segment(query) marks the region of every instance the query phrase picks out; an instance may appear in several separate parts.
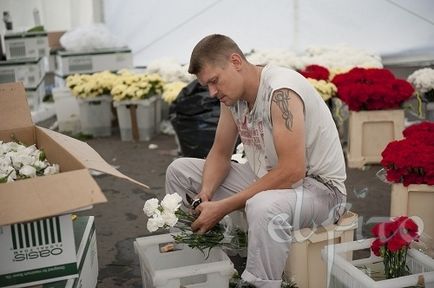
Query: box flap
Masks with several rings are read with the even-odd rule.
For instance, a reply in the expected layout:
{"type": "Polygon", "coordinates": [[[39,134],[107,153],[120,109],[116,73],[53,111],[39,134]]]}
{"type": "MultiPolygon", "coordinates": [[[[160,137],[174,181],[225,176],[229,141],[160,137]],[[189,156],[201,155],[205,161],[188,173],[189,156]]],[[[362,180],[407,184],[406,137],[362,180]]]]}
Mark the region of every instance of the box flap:
{"type": "Polygon", "coordinates": [[[21,82],[0,84],[0,113],[1,117],[0,126],[0,130],[7,130],[12,129],[29,127],[33,126],[31,115],[27,101],[25,90],[23,85],[21,82]]]}
{"type": "Polygon", "coordinates": [[[129,177],[123,174],[114,168],[110,165],[91,147],[86,143],[78,140],[57,132],[45,128],[37,127],[40,129],[58,143],[71,154],[79,160],[85,167],[118,177],[129,181],[139,185],[145,188],[149,188],[148,186],[129,177]]]}
{"type": "Polygon", "coordinates": [[[93,178],[91,177],[86,169],[82,169],[53,175],[38,177],[30,179],[22,180],[11,183],[4,183],[0,185],[0,226],[4,225],[32,220],[61,214],[94,204],[106,202],[108,201],[93,178]]]}

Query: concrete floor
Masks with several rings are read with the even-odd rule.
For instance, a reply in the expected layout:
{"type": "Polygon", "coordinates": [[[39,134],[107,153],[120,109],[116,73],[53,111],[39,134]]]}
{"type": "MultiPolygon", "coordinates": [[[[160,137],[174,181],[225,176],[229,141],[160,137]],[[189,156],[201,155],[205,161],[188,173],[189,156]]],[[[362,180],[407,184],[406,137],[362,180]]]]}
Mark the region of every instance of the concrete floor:
{"type": "MultiPolygon", "coordinates": [[[[111,137],[94,139],[87,141],[108,163],[118,166],[121,172],[150,186],[149,190],[144,190],[138,186],[111,176],[104,175],[95,177],[97,181],[108,199],[108,203],[96,205],[93,209],[79,213],[79,215],[94,215],[96,220],[96,227],[98,251],[99,273],[98,288],[121,287],[141,287],[141,277],[138,258],[134,253],[133,242],[135,238],[149,235],[146,229],[146,218],[142,211],[144,203],[147,199],[154,197],[164,198],[165,169],[175,159],[177,147],[173,136],[159,135],[149,142],[122,142],[117,132],[111,137]],[[148,149],[149,143],[158,144],[158,149],[152,150],[148,149]]],[[[381,168],[377,166],[370,166],[363,170],[349,169],[347,185],[348,195],[348,201],[352,206],[352,210],[360,215],[359,222],[361,228],[356,234],[357,239],[369,237],[370,226],[366,224],[371,217],[388,215],[390,202],[390,187],[376,178],[375,173],[381,168]]]]}

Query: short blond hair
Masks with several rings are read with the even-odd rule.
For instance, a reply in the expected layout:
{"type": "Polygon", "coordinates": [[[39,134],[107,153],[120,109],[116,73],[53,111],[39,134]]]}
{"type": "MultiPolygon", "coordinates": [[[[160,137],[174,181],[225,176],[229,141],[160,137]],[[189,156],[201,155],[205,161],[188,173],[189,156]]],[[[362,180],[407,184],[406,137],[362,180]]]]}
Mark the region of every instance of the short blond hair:
{"type": "Polygon", "coordinates": [[[229,58],[232,53],[236,53],[240,55],[245,61],[246,59],[243,53],[237,44],[229,37],[224,35],[218,34],[213,34],[208,36],[207,36],[198,42],[194,48],[191,55],[190,60],[188,71],[191,74],[197,74],[201,71],[205,64],[212,64],[212,65],[225,63],[229,58]]]}

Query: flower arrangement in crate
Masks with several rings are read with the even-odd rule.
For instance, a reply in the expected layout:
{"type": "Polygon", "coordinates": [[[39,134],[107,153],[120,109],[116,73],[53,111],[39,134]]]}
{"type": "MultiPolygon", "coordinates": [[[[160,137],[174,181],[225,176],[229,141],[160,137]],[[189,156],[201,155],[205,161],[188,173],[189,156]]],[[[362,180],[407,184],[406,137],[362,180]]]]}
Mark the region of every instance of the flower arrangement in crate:
{"type": "Polygon", "coordinates": [[[422,122],[422,123],[410,126],[403,131],[404,139],[390,142],[386,147],[382,153],[382,157],[381,164],[386,171],[386,179],[391,182],[396,183],[401,183],[405,186],[412,184],[423,184],[434,185],[434,122],[422,122]]]}
{"type": "Polygon", "coordinates": [[[33,178],[39,176],[50,175],[59,173],[59,164],[50,164],[47,160],[44,151],[37,149],[35,145],[26,146],[17,141],[8,142],[4,143],[0,140],[0,183],[7,183],[22,179],[33,178]]]}
{"type": "Polygon", "coordinates": [[[77,97],[82,99],[93,98],[105,95],[110,96],[110,92],[117,76],[109,71],[102,72],[91,74],[77,74],[71,75],[66,78],[66,82],[67,86],[71,89],[73,95],[77,97]]]}
{"type": "MultiPolygon", "coordinates": [[[[227,249],[232,249],[238,251],[246,248],[247,244],[247,234],[237,227],[233,227],[230,223],[230,218],[227,216],[219,223],[210,230],[203,234],[193,233],[191,229],[191,225],[195,220],[197,216],[193,211],[188,211],[187,205],[182,205],[182,198],[178,193],[167,194],[161,202],[155,197],[146,201],[143,208],[144,213],[149,217],[147,224],[147,231],[154,232],[161,228],[167,229],[174,227],[181,231],[173,236],[175,242],[185,244],[192,248],[200,250],[205,255],[206,249],[208,256],[210,250],[214,247],[221,247],[227,249]]],[[[196,207],[194,200],[191,205],[191,208],[196,207]]]]}
{"type": "Polygon", "coordinates": [[[426,118],[432,121],[434,120],[434,69],[430,68],[425,68],[414,71],[407,79],[415,88],[416,92],[416,98],[418,101],[418,116],[423,116],[422,109],[422,102],[427,103],[427,115],[425,115],[426,118]]]}
{"type": "Polygon", "coordinates": [[[404,276],[409,274],[409,270],[406,264],[407,252],[410,247],[410,244],[414,241],[418,241],[419,237],[417,224],[411,219],[406,216],[401,216],[387,222],[379,223],[373,227],[371,232],[376,239],[372,242],[371,247],[372,252],[377,256],[381,256],[383,259],[385,275],[387,279],[404,276]]]}
{"type": "Polygon", "coordinates": [[[358,68],[356,67],[345,73],[336,75],[332,81],[337,86],[337,95],[342,101],[346,103],[351,111],[370,110],[382,110],[399,108],[401,104],[412,96],[414,89],[409,82],[404,80],[395,78],[393,74],[388,69],[374,68],[358,68]]]}
{"type": "Polygon", "coordinates": [[[160,75],[155,73],[151,74],[144,73],[142,74],[137,74],[127,70],[120,70],[117,76],[114,80],[113,86],[111,92],[114,101],[135,100],[141,100],[149,98],[155,95],[161,95],[163,91],[164,82],[160,75]]]}

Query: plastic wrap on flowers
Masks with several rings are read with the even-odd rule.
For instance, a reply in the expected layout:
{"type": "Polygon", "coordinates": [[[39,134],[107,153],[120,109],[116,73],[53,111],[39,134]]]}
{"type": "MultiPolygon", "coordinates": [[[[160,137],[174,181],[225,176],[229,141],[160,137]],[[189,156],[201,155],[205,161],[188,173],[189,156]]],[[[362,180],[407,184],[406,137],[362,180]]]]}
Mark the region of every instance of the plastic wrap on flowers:
{"type": "Polygon", "coordinates": [[[183,156],[188,157],[205,158],[212,146],[214,139],[220,113],[220,102],[215,98],[210,97],[207,88],[200,85],[196,79],[182,90],[176,99],[172,104],[170,108],[170,115],[169,117],[179,141],[180,146],[183,156]]]}

